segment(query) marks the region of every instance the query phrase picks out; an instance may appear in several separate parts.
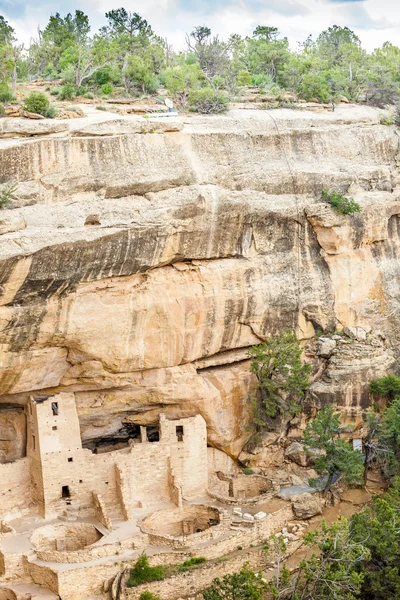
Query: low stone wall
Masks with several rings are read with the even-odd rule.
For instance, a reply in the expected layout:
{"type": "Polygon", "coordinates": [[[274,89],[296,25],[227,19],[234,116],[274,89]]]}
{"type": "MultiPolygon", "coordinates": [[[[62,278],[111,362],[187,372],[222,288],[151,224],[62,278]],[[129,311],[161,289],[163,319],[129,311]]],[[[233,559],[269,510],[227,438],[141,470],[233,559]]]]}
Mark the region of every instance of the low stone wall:
{"type": "Polygon", "coordinates": [[[35,549],[39,552],[47,553],[54,552],[65,555],[66,554],[86,549],[103,537],[96,527],[89,523],[72,523],[70,524],[60,524],[41,527],[32,534],[30,540],[35,549]]]}
{"type": "MultiPolygon", "coordinates": [[[[239,571],[250,558],[249,553],[244,553],[225,562],[223,561],[207,565],[190,571],[179,573],[167,579],[160,581],[142,585],[135,588],[126,588],[126,579],[122,591],[121,600],[138,600],[144,591],[148,591],[159,596],[164,600],[176,600],[180,598],[190,596],[200,592],[210,585],[215,578],[219,577],[239,571]]],[[[254,569],[262,568],[266,561],[265,553],[261,551],[251,553],[251,564],[254,569]]]]}
{"type": "Polygon", "coordinates": [[[68,571],[60,571],[58,574],[59,596],[64,600],[85,600],[89,597],[93,596],[105,599],[109,597],[105,592],[105,582],[110,582],[126,564],[122,565],[116,561],[109,564],[96,565],[68,571]]]}
{"type": "Polygon", "coordinates": [[[14,591],[10,589],[0,587],[0,600],[17,600],[17,597],[14,591]]]}
{"type": "Polygon", "coordinates": [[[245,475],[241,474],[235,475],[226,475],[222,473],[210,477],[210,486],[207,492],[210,497],[228,505],[253,505],[259,502],[268,500],[275,496],[279,491],[279,486],[274,486],[270,479],[260,475],[245,475]]]}
{"type": "MultiPolygon", "coordinates": [[[[25,569],[26,573],[30,576],[33,582],[44,587],[49,589],[53,592],[58,595],[60,594],[59,589],[59,585],[57,572],[56,572],[48,566],[43,565],[39,565],[35,563],[31,562],[24,556],[24,561],[25,569]]],[[[76,580],[76,586],[79,581],[79,576],[76,580]]]]}
{"type": "Polygon", "coordinates": [[[201,549],[198,555],[204,556],[209,560],[218,558],[236,550],[238,545],[248,547],[252,544],[256,545],[264,542],[274,533],[285,525],[294,518],[292,507],[289,505],[276,512],[269,515],[263,520],[255,522],[251,528],[245,529],[230,529],[231,535],[220,541],[216,540],[215,543],[206,548],[201,549]]]}
{"type": "Polygon", "coordinates": [[[151,544],[157,546],[165,546],[176,549],[189,548],[199,543],[214,539],[221,535],[222,531],[226,528],[226,522],[224,522],[225,514],[221,514],[217,508],[204,505],[188,505],[181,509],[173,509],[158,511],[146,516],[138,523],[141,531],[147,533],[151,544]],[[181,533],[183,521],[189,521],[191,520],[195,522],[194,529],[198,527],[201,531],[184,535],[181,533]],[[208,519],[223,520],[216,525],[210,526],[208,523],[208,519]]]}
{"type": "Polygon", "coordinates": [[[92,546],[82,550],[68,552],[68,551],[61,552],[53,550],[54,551],[45,551],[37,550],[36,554],[39,559],[46,562],[67,563],[71,564],[78,563],[84,563],[101,558],[109,556],[113,556],[119,553],[124,549],[132,549],[138,546],[135,544],[136,538],[132,538],[111,544],[105,544],[101,546],[92,546]]]}
{"type": "Polygon", "coordinates": [[[0,573],[3,577],[8,578],[24,577],[24,565],[23,558],[21,553],[14,553],[0,552],[0,573]]]}

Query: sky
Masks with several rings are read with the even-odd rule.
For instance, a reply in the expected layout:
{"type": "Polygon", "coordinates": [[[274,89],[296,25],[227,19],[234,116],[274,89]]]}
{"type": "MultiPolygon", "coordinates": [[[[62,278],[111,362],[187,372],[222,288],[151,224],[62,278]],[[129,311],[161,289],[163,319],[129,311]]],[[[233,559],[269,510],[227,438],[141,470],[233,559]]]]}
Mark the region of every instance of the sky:
{"type": "Polygon", "coordinates": [[[323,30],[333,25],[347,26],[354,30],[361,40],[365,48],[370,51],[388,41],[400,46],[400,0],[56,0],[0,0],[0,15],[4,16],[15,29],[20,41],[28,44],[31,37],[36,37],[38,28],[44,28],[50,15],[60,11],[61,16],[78,8],[89,15],[93,32],[105,23],[104,13],[109,10],[123,6],[128,10],[138,13],[149,21],[156,33],[167,38],[176,51],[184,47],[185,33],[190,32],[196,25],[207,25],[224,40],[232,33],[250,36],[257,25],[271,25],[277,27],[282,34],[288,37],[292,47],[295,48],[296,42],[305,40],[310,33],[315,37],[323,30]]]}

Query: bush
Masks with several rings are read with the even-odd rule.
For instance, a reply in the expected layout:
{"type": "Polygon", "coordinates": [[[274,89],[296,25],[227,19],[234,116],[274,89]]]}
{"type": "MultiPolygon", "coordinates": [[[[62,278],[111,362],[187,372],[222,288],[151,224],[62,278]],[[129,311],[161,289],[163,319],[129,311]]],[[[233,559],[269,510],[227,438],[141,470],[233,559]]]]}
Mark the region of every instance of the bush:
{"type": "Polygon", "coordinates": [[[335,212],[342,214],[350,214],[360,212],[360,206],[353,199],[349,198],[342,194],[338,192],[330,192],[327,190],[323,190],[321,194],[323,200],[331,204],[335,212]]]}
{"type": "Polygon", "coordinates": [[[111,83],[106,83],[102,85],[101,90],[104,95],[108,95],[112,94],[114,88],[113,87],[111,83]]]}
{"type": "Polygon", "coordinates": [[[140,595],[139,600],[160,600],[160,597],[148,591],[145,591],[140,595]]]}
{"type": "Polygon", "coordinates": [[[70,83],[65,83],[60,89],[58,96],[58,99],[62,101],[66,100],[70,100],[74,99],[75,95],[75,90],[74,86],[70,83]]]}
{"type": "Polygon", "coordinates": [[[149,583],[153,581],[158,581],[163,579],[165,575],[165,568],[161,566],[150,567],[147,555],[143,552],[138,559],[135,565],[130,571],[129,580],[128,578],[127,585],[129,587],[136,587],[144,583],[149,583]]]}
{"type": "Polygon", "coordinates": [[[54,105],[50,104],[46,110],[44,116],[47,118],[51,118],[51,119],[56,117],[58,111],[54,105]]]}
{"type": "Polygon", "coordinates": [[[205,563],[207,559],[204,557],[192,557],[192,558],[185,560],[182,564],[178,565],[177,570],[180,571],[185,571],[197,566],[205,563]]]}
{"type": "Polygon", "coordinates": [[[197,90],[191,90],[189,98],[191,109],[196,112],[203,114],[214,114],[223,113],[228,110],[230,100],[228,96],[225,92],[208,88],[202,88],[197,90]]]}
{"type": "Polygon", "coordinates": [[[0,84],[0,102],[7,103],[13,100],[14,97],[11,90],[8,86],[7,84],[0,84]]]}
{"type": "Polygon", "coordinates": [[[393,374],[390,374],[374,380],[373,379],[370,383],[369,389],[372,395],[377,398],[381,397],[391,402],[395,399],[396,396],[400,396],[400,377],[393,374]]]}
{"type": "Polygon", "coordinates": [[[97,104],[96,109],[102,111],[106,111],[109,109],[106,106],[102,105],[98,105],[97,104]]]}
{"type": "Polygon", "coordinates": [[[50,94],[54,96],[58,96],[60,92],[60,88],[55,88],[50,91],[50,94]]]}
{"type": "Polygon", "coordinates": [[[93,99],[94,97],[94,95],[92,93],[88,92],[84,94],[84,97],[88,99],[93,99]]]}
{"type": "Polygon", "coordinates": [[[250,86],[252,83],[252,78],[251,74],[247,71],[243,69],[239,71],[237,78],[237,82],[239,86],[250,86]]]}
{"type": "Polygon", "coordinates": [[[11,202],[13,195],[18,187],[15,185],[9,185],[4,188],[0,190],[0,209],[3,209],[8,207],[11,202]]]}
{"type": "Polygon", "coordinates": [[[250,468],[246,467],[242,468],[242,470],[243,474],[247,475],[251,475],[254,474],[254,470],[250,468]]]}
{"type": "Polygon", "coordinates": [[[383,115],[382,116],[380,119],[380,124],[389,126],[394,124],[394,116],[395,115],[391,114],[387,116],[383,115]]]}
{"type": "Polygon", "coordinates": [[[45,94],[41,92],[32,92],[25,98],[24,102],[23,107],[26,111],[46,116],[46,112],[48,111],[50,104],[49,100],[45,94]]]}

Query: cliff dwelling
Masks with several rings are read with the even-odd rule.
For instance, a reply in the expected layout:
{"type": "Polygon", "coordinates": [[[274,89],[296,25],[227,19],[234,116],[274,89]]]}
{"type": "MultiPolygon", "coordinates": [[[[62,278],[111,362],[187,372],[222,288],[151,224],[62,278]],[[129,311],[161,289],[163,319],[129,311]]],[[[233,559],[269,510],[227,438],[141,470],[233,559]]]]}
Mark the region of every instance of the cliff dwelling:
{"type": "MultiPolygon", "coordinates": [[[[139,109],[138,97],[110,111],[86,103],[87,116],[64,119],[0,118],[0,191],[15,187],[11,205],[0,212],[0,600],[139,600],[143,591],[165,600],[193,597],[218,577],[237,572],[248,562],[266,578],[274,576],[274,561],[263,550],[273,534],[286,541],[289,554],[300,549],[307,529],[318,525],[324,517],[356,510],[351,493],[326,508],[315,463],[319,452],[307,453],[303,441],[304,427],[328,404],[340,413],[340,434],[348,446],[365,453],[365,414],[371,405],[370,380],[392,373],[398,364],[400,330],[398,129],[381,123],[381,110],[366,106],[300,106],[301,110],[286,109],[256,110],[253,101],[224,115],[140,116],[125,111],[139,109]],[[257,383],[250,359],[251,349],[287,330],[294,332],[303,365],[310,365],[308,386],[301,397],[302,407],[281,430],[268,426],[257,439],[251,405],[257,383]],[[168,578],[129,588],[129,573],[144,554],[154,568],[165,567],[168,578]],[[321,197],[321,190],[331,187],[350,194],[361,207],[356,215],[337,214],[321,197]]],[[[368,480],[368,491],[358,490],[361,506],[370,501],[374,483],[368,480]]]]}

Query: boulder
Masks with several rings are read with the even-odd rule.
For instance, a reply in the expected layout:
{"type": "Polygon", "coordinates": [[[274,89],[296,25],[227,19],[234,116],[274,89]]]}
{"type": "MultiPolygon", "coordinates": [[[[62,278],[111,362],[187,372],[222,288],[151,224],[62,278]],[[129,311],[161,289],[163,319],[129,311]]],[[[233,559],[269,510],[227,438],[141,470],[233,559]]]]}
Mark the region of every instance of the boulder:
{"type": "Polygon", "coordinates": [[[317,515],[322,514],[322,508],[323,504],[321,498],[315,495],[308,493],[303,493],[305,494],[297,495],[292,497],[292,508],[295,515],[297,519],[309,519],[317,515]]]}
{"type": "Polygon", "coordinates": [[[333,339],[326,337],[322,337],[318,339],[317,351],[317,355],[324,358],[329,358],[333,353],[336,348],[336,341],[333,339]]]}
{"type": "Polygon", "coordinates": [[[307,466],[307,455],[304,448],[303,444],[297,442],[293,442],[285,451],[285,457],[292,461],[301,466],[307,466]]]}
{"type": "MultiPolygon", "coordinates": [[[[0,121],[0,138],[21,137],[27,137],[40,136],[58,133],[66,131],[68,128],[67,124],[55,120],[45,119],[40,115],[33,116],[35,113],[29,113],[31,116],[27,118],[33,121],[20,118],[5,118],[0,121]],[[41,119],[38,121],[35,119],[37,118],[41,119]]],[[[28,115],[24,110],[24,116],[28,115]]]]}
{"type": "Polygon", "coordinates": [[[349,337],[356,340],[361,341],[366,341],[366,332],[363,328],[359,327],[344,327],[344,334],[349,337]]]}

